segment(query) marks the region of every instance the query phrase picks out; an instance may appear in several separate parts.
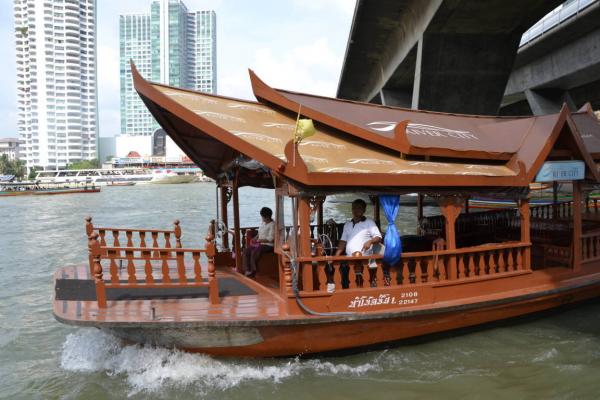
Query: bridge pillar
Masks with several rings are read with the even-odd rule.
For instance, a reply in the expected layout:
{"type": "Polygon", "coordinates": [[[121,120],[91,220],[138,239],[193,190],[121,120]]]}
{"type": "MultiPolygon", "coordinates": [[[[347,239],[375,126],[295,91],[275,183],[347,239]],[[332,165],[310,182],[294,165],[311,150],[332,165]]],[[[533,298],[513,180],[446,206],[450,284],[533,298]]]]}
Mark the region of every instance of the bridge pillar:
{"type": "Polygon", "coordinates": [[[503,96],[506,83],[511,72],[520,38],[519,33],[502,34],[424,33],[418,45],[413,94],[413,108],[443,112],[488,115],[496,115],[503,96]]]}
{"type": "Polygon", "coordinates": [[[566,91],[559,89],[526,89],[524,92],[529,105],[534,115],[541,115],[559,113],[563,103],[566,103],[571,111],[576,111],[577,109],[568,91],[566,91]]]}

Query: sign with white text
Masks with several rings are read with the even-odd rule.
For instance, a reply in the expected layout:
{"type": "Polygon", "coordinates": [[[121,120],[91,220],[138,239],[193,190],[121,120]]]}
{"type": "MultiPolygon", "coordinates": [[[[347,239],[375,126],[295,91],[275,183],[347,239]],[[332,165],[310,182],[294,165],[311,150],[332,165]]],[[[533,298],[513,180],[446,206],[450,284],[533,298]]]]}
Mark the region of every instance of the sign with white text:
{"type": "Polygon", "coordinates": [[[583,161],[575,160],[571,160],[567,161],[553,161],[544,163],[536,176],[535,181],[540,182],[583,180],[585,175],[585,164],[583,161]]]}

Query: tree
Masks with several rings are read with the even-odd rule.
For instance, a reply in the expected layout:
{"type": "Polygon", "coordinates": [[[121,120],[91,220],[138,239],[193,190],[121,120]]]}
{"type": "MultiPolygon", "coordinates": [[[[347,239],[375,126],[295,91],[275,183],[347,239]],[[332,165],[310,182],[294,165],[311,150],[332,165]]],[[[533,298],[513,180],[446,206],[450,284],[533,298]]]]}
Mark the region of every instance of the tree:
{"type": "Polygon", "coordinates": [[[28,176],[29,181],[30,180],[34,180],[36,178],[37,172],[41,169],[38,167],[34,167],[36,166],[32,167],[28,176]]]}
{"type": "Polygon", "coordinates": [[[93,159],[91,160],[85,160],[77,161],[67,165],[67,169],[72,170],[89,169],[93,169],[100,168],[100,164],[98,159],[93,159]]]}
{"type": "Polygon", "coordinates": [[[10,160],[6,154],[0,155],[0,174],[7,175],[13,175],[19,179],[23,177],[25,173],[25,167],[23,161],[19,160],[10,160]]]}

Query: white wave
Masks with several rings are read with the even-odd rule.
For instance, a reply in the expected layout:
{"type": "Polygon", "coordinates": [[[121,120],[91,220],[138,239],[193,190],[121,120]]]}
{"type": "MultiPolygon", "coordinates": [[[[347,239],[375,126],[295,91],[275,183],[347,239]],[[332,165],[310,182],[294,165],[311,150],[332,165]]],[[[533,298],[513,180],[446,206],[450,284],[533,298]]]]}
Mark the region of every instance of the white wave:
{"type": "Polygon", "coordinates": [[[187,353],[172,349],[135,345],[125,345],[116,337],[96,329],[82,329],[68,335],[63,345],[61,357],[61,367],[67,371],[83,373],[105,372],[110,377],[123,377],[130,387],[129,396],[142,392],[159,392],[164,389],[175,388],[182,389],[192,387],[199,392],[224,391],[250,381],[265,381],[277,384],[288,378],[302,374],[359,376],[371,371],[380,371],[382,367],[377,361],[353,365],[315,359],[308,360],[292,359],[270,360],[218,360],[205,355],[187,353]]]}

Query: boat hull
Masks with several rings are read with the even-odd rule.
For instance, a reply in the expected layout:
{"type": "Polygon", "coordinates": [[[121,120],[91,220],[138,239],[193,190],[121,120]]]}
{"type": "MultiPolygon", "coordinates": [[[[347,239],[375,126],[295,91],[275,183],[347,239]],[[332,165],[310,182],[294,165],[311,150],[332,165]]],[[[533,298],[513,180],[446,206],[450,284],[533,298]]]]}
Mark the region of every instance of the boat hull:
{"type": "Polygon", "coordinates": [[[98,324],[98,326],[129,342],[173,347],[192,352],[200,352],[217,356],[254,357],[291,356],[295,355],[339,351],[377,345],[494,322],[544,311],[594,298],[600,296],[600,282],[569,288],[525,295],[514,298],[435,309],[370,314],[364,313],[351,316],[332,318],[286,319],[266,321],[238,321],[234,324],[223,323],[210,325],[199,323],[166,323],[156,322],[139,324],[129,323],[125,326],[98,324]]]}
{"type": "Polygon", "coordinates": [[[51,195],[73,194],[78,193],[95,193],[100,192],[101,188],[97,187],[96,188],[82,189],[62,189],[58,190],[24,191],[0,192],[0,197],[9,196],[28,196],[51,195]]]}

